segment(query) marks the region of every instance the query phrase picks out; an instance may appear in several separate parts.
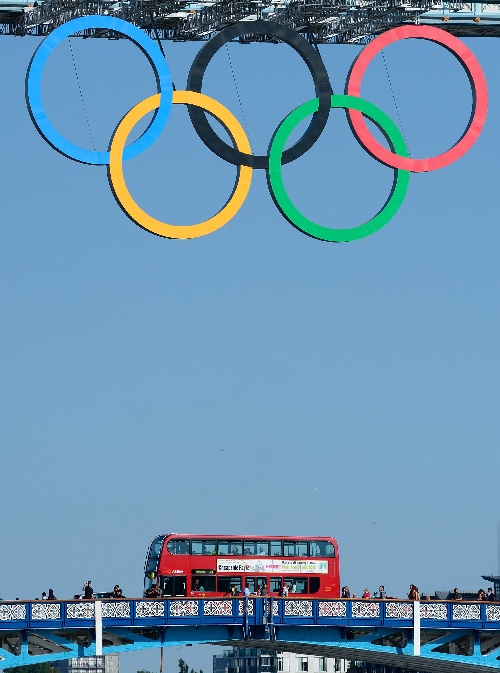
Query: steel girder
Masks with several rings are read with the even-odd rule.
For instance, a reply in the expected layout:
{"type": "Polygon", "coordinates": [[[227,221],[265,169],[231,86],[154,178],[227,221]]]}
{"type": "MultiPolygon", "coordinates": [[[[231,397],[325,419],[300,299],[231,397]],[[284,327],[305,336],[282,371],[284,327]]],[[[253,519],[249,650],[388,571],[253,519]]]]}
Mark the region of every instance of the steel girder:
{"type": "MultiPolygon", "coordinates": [[[[239,21],[257,18],[284,24],[298,31],[313,43],[365,43],[384,30],[407,23],[422,22],[433,24],[459,35],[500,35],[500,14],[498,2],[485,4],[438,0],[261,0],[257,2],[250,0],[100,0],[11,0],[0,0],[0,34],[45,36],[60,25],[76,17],[94,14],[109,14],[126,20],[141,28],[153,37],[165,40],[206,40],[225,27],[239,21]]],[[[119,37],[104,31],[87,31],[83,37],[119,37]]],[[[262,40],[262,37],[249,35],[247,40],[262,40]]]]}

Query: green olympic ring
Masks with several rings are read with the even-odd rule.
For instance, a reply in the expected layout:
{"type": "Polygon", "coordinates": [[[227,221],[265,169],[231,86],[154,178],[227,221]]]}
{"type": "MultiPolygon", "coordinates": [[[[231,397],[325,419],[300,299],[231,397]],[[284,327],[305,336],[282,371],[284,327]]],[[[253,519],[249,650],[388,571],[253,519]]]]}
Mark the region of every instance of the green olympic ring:
{"type": "MultiPolygon", "coordinates": [[[[275,133],[270,145],[269,153],[268,184],[271,195],[276,205],[285,218],[300,231],[320,240],[332,242],[348,242],[365,237],[381,229],[396,213],[403,201],[409,184],[409,171],[401,169],[394,169],[394,179],[390,195],[381,210],[372,218],[359,226],[348,229],[339,229],[322,226],[310,220],[297,209],[287,194],[283,183],[281,159],[287,139],[295,127],[306,117],[317,112],[320,99],[316,98],[302,104],[290,113],[281,123],[275,133]]],[[[399,129],[385,113],[368,101],[348,95],[331,95],[331,108],[356,109],[373,121],[385,136],[392,149],[398,156],[409,157],[405,141],[399,129]]]]}

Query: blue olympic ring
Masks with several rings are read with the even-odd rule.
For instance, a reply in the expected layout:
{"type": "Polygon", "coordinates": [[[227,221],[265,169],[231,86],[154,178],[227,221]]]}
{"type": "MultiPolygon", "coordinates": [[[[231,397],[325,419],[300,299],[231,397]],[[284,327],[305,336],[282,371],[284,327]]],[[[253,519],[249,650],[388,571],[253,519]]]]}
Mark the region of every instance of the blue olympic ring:
{"type": "Polygon", "coordinates": [[[26,83],[26,97],[31,118],[39,131],[54,148],[62,154],[82,163],[97,165],[109,165],[110,153],[84,149],[70,142],[58,133],[48,118],[43,105],[41,95],[41,77],[49,55],[59,43],[73,34],[88,29],[102,28],[115,31],[127,37],[140,48],[149,61],[155,73],[157,85],[157,91],[160,95],[160,104],[150,124],[143,134],[124,151],[124,159],[129,159],[136,156],[147,148],[158,138],[168,119],[172,105],[173,85],[169,68],[159,48],[154,41],[138,28],[122,19],[107,16],[93,15],[74,19],[62,25],[55,30],[40,44],[29,65],[26,83]]]}

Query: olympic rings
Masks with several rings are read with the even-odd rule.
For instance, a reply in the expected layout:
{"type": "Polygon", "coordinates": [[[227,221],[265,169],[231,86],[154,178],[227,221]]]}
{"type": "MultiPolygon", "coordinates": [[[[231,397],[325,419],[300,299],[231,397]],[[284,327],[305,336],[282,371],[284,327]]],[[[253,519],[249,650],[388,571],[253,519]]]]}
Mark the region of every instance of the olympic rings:
{"type": "MultiPolygon", "coordinates": [[[[243,203],[250,188],[252,173],[252,168],[244,166],[238,168],[238,174],[232,194],[224,207],[213,217],[203,222],[193,225],[181,226],[164,223],[150,216],[138,206],[132,198],[125,183],[121,158],[127,138],[133,127],[144,115],[158,107],[160,103],[160,95],[156,94],[142,101],[128,112],[117,127],[111,143],[109,169],[109,179],[116,198],[124,211],[131,219],[145,229],[162,237],[181,239],[195,238],[211,233],[226,224],[237,212],[243,203]]],[[[232,137],[238,150],[246,153],[250,153],[250,144],[243,129],[235,117],[223,105],[206,95],[191,91],[174,91],[173,96],[173,103],[201,106],[221,122],[232,137]]]]}
{"type": "Polygon", "coordinates": [[[278,209],[293,226],[310,236],[324,241],[339,242],[353,241],[368,236],[383,227],[395,214],[401,205],[409,185],[409,172],[426,172],[449,165],[470,149],[481,133],[487,115],[488,95],[485,77],[477,60],[469,49],[451,34],[429,26],[405,26],[387,31],[365,46],[354,62],[348,75],[344,95],[333,95],[327,72],[319,54],[296,32],[284,26],[261,20],[238,22],[220,32],[201,49],[193,62],[188,77],[187,91],[174,91],[169,69],[158,46],[139,29],[123,20],[106,16],[89,16],[72,20],[56,29],[40,44],[29,65],[26,82],[26,100],[33,121],[42,136],[58,151],[72,159],[85,163],[107,165],[110,185],[117,201],[127,215],[142,228],[163,237],[179,239],[196,238],[216,231],[229,221],[240,209],[249,191],[253,168],[266,168],[269,190],[278,209]],[[92,28],[100,28],[118,32],[130,38],[144,53],[155,71],[158,93],[138,103],[126,114],[116,128],[108,152],[89,151],[72,144],[59,134],[48,119],[41,101],[41,77],[49,55],[60,42],[71,35],[92,28]],[[396,41],[414,37],[430,40],[443,46],[455,55],[466,71],[472,88],[473,102],[470,120],[462,136],[451,149],[433,158],[411,159],[400,131],[383,111],[359,97],[362,79],[371,59],[384,47],[396,41]],[[236,181],[231,195],[221,210],[211,218],[193,225],[173,225],[155,219],[142,210],[129,193],[123,174],[123,160],[133,157],[151,145],[160,134],[167,121],[172,104],[187,104],[192,123],[201,140],[218,156],[237,167],[236,181]],[[270,36],[284,42],[297,51],[308,67],[314,82],[316,97],[299,106],[282,121],[272,139],[267,156],[253,156],[248,138],[237,120],[226,107],[200,92],[206,67],[219,48],[236,37],[249,34],[270,36]],[[374,217],[359,226],[347,229],[325,227],[310,220],[295,207],[284,188],[282,166],[300,157],[313,146],[325,127],[331,108],[345,108],[352,131],[359,142],[375,159],[395,170],[392,189],[384,205],[374,217]],[[132,129],[146,114],[154,111],[153,119],[143,135],[129,146],[125,145],[132,129]],[[305,133],[290,149],[283,149],[291,132],[308,114],[313,117],[305,133]],[[221,122],[231,137],[234,147],[223,142],[207,122],[206,111],[221,122]],[[384,134],[390,146],[390,151],[378,143],[368,129],[362,116],[370,118],[384,134]]]}
{"type": "Polygon", "coordinates": [[[60,42],[74,33],[91,28],[101,28],[115,31],[126,36],[139,47],[148,59],[155,72],[158,92],[162,94],[161,103],[146,131],[132,144],[125,149],[124,158],[128,159],[140,153],[152,144],[163,130],[170,113],[173,87],[169,68],[158,46],[140,29],[121,19],[107,16],[93,15],[74,19],[60,26],[50,34],[40,45],[32,58],[28,68],[26,84],[26,99],[31,118],[40,133],[57,151],[79,162],[96,165],[105,165],[109,163],[109,152],[86,150],[75,145],[59,134],[48,119],[41,99],[41,77],[49,55],[60,42]]]}
{"type": "Polygon", "coordinates": [[[403,26],[388,31],[378,36],[362,50],[352,65],[347,81],[345,93],[359,98],[362,79],[369,63],[377,53],[388,45],[400,40],[411,38],[426,39],[442,45],[458,59],[466,71],[470,82],[473,96],[473,103],[470,120],[464,133],[453,147],[436,157],[424,159],[413,159],[393,154],[375,140],[368,129],[359,111],[348,112],[351,128],[358,139],[372,156],[390,167],[406,169],[415,172],[425,172],[438,169],[451,164],[465,154],[472,146],[480,135],[486,119],[488,104],[488,94],[485,76],[477,60],[467,46],[456,37],[440,29],[429,26],[403,26]]]}
{"type": "MultiPolygon", "coordinates": [[[[318,109],[319,99],[313,99],[301,105],[288,115],[278,128],[272,141],[269,152],[269,161],[268,180],[271,194],[278,208],[293,226],[314,238],[332,242],[347,242],[363,238],[382,228],[396,213],[403,201],[409,182],[409,171],[396,169],[391,193],[382,209],[366,223],[350,229],[333,229],[316,224],[303,215],[293,204],[284,188],[281,171],[281,157],[287,138],[299,122],[318,109]]],[[[408,156],[406,145],[401,132],[385,113],[368,101],[348,95],[331,95],[331,108],[355,109],[372,120],[384,134],[394,151],[403,156],[408,156]]]]}
{"type": "MultiPolygon", "coordinates": [[[[199,52],[194,60],[189,73],[186,88],[188,90],[201,92],[202,83],[206,68],[211,59],[222,46],[236,37],[251,34],[265,35],[275,37],[289,45],[299,54],[306,64],[313,78],[316,96],[320,99],[319,108],[304,135],[290,148],[284,152],[282,162],[286,164],[298,158],[312,147],[322,132],[327,122],[330,109],[330,98],[332,91],[327,71],[319,54],[299,33],[285,26],[267,21],[258,20],[254,21],[240,21],[224,29],[208,42],[199,52]]],[[[194,128],[205,145],[221,158],[233,164],[266,169],[269,164],[269,156],[245,155],[232,148],[220,139],[210,126],[202,110],[195,108],[189,108],[190,117],[194,128]]]]}

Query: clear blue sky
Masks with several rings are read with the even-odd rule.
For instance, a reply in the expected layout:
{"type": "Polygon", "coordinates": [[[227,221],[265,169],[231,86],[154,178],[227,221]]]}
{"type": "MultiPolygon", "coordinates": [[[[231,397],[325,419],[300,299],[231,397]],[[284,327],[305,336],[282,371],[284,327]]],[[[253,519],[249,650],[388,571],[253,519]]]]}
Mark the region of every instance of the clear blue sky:
{"type": "MultiPolygon", "coordinates": [[[[439,172],[412,176],[407,197],[397,216],[379,233],[356,243],[337,245],[312,240],[291,227],[275,209],[262,172],[255,172],[249,197],[238,215],[220,231],[195,241],[164,240],[142,231],[121,212],[109,188],[105,168],[80,165],[54,152],[33,127],[24,102],[24,76],[38,38],[0,38],[2,101],[0,108],[2,216],[1,237],[0,425],[2,525],[0,564],[0,596],[33,598],[52,587],[59,598],[73,596],[89,578],[100,591],[119,583],[127,596],[140,595],[146,546],[154,535],[165,532],[334,535],[340,544],[342,580],[357,592],[384,584],[391,595],[404,596],[411,581],[424,590],[484,587],[480,574],[497,571],[499,391],[499,314],[498,297],[500,238],[498,207],[500,88],[498,40],[467,40],[484,68],[490,91],[490,113],[481,139],[461,161],[439,172]]],[[[193,132],[185,109],[177,105],[161,138],[144,154],[126,164],[126,176],[132,193],[146,210],[173,223],[188,224],[211,216],[228,199],[236,170],[210,153],[193,132]]],[[[286,185],[299,207],[325,225],[353,226],[370,217],[384,202],[392,181],[392,170],[379,165],[355,143],[342,111],[335,111],[315,148],[284,170],[286,185]]],[[[462,133],[472,103],[467,78],[451,55],[430,43],[410,41],[386,49],[386,63],[411,156],[430,155],[448,148],[462,133]]],[[[264,152],[277,124],[292,108],[313,96],[312,80],[298,56],[284,45],[229,46],[242,107],[241,111],[225,47],[208,69],[204,91],[227,105],[246,124],[255,152],[264,152]]],[[[104,150],[117,123],[131,106],[154,91],[154,78],[144,56],[127,41],[72,40],[73,50],[94,142],[104,150]]],[[[46,107],[57,128],[75,142],[92,147],[67,41],[51,57],[42,83],[46,107]]],[[[381,56],[371,66],[361,93],[397,121],[397,112],[381,56]]],[[[321,50],[335,90],[340,93],[358,46],[322,46],[321,50]]],[[[199,43],[163,43],[177,88],[183,88],[199,43]]],[[[157,654],[122,657],[123,672],[157,668],[157,654]]],[[[210,671],[212,648],[168,654],[210,671]]]]}

